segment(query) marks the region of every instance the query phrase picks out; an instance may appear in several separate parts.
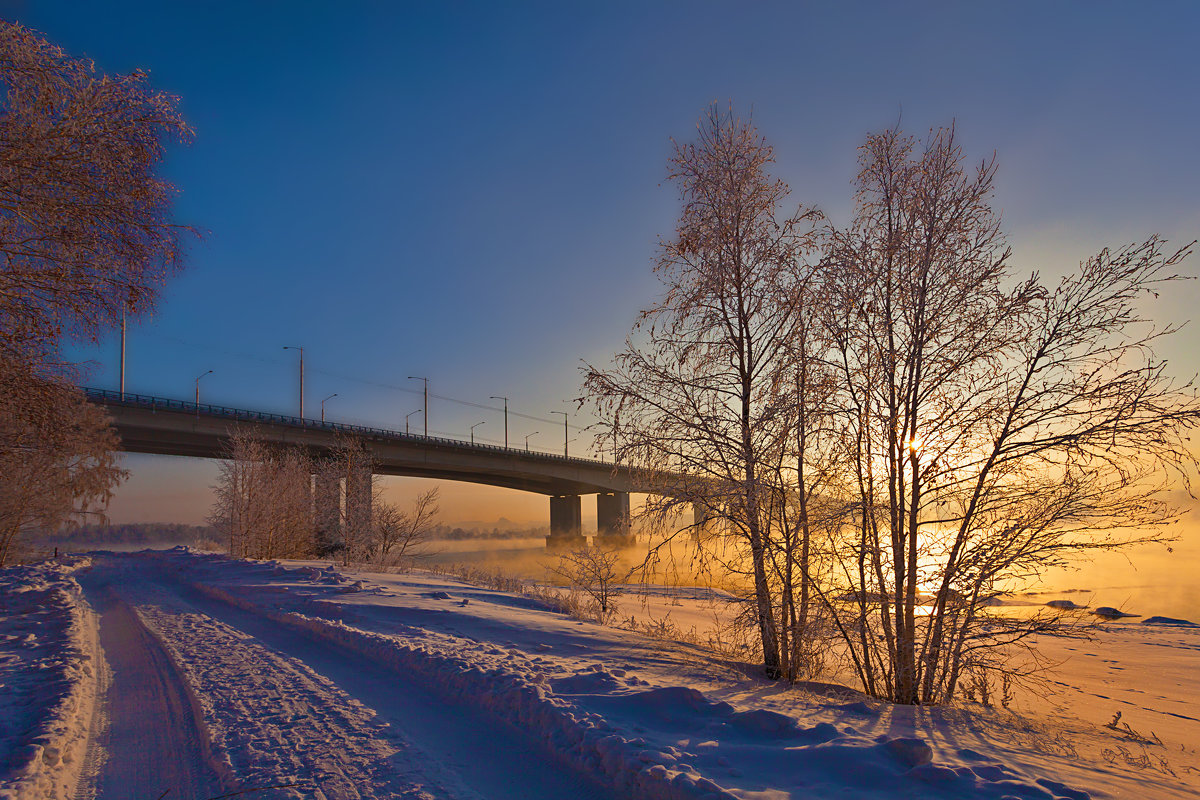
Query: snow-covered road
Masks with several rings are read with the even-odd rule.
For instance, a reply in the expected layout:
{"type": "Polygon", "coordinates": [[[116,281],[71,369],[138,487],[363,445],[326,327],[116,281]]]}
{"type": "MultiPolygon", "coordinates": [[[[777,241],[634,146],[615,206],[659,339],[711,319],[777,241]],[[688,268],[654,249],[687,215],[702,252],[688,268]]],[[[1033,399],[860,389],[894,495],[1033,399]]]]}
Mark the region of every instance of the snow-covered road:
{"type": "Polygon", "coordinates": [[[193,712],[186,684],[182,681],[158,638],[148,631],[126,599],[128,595],[113,578],[128,579],[128,570],[103,569],[79,577],[87,599],[98,615],[99,639],[107,664],[103,684],[105,702],[93,724],[89,744],[88,761],[92,768],[86,770],[78,796],[123,797],[128,788],[143,796],[156,796],[169,789],[171,796],[189,800],[206,798],[220,793],[221,786],[217,775],[207,766],[201,741],[204,728],[193,712]]]}
{"type": "MultiPolygon", "coordinates": [[[[1135,729],[1173,719],[1160,744],[1101,727],[1039,701],[1024,715],[970,704],[943,708],[892,707],[842,688],[791,688],[763,680],[753,669],[692,646],[579,620],[548,610],[535,600],[426,574],[343,573],[323,563],[244,561],[181,550],[90,555],[0,572],[0,800],[210,798],[253,790],[253,798],[628,798],[632,800],[786,800],[796,798],[1089,800],[1110,797],[1193,797],[1200,773],[1189,677],[1200,665],[1200,628],[1129,629],[1108,635],[1084,654],[1105,653],[1103,676],[1081,671],[1057,673],[1101,713],[1111,713],[1113,672],[1151,652],[1162,668],[1139,682],[1140,704],[1120,704],[1135,729]]],[[[661,611],[701,618],[712,610],[672,589],[657,601],[661,611]]]]}
{"type": "Polygon", "coordinates": [[[104,737],[105,764],[97,783],[96,798],[156,797],[170,788],[168,797],[203,798],[226,792],[296,783],[294,787],[256,793],[255,797],[371,798],[380,797],[521,799],[531,797],[613,797],[590,777],[547,755],[523,732],[477,709],[449,703],[417,676],[401,677],[334,644],[284,628],[264,617],[205,596],[165,576],[155,561],[100,557],[83,581],[88,600],[101,609],[100,636],[113,668],[108,735],[104,737]],[[196,734],[197,729],[213,734],[211,744],[196,734]],[[229,763],[212,758],[213,746],[229,763]],[[199,698],[195,717],[189,695],[199,698]]]}

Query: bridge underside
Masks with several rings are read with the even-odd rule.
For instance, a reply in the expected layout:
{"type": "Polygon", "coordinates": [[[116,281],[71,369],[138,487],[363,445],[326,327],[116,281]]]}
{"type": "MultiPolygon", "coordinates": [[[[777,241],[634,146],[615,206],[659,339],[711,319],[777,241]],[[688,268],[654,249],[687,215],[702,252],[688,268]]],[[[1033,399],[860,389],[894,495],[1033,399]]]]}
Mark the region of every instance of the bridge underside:
{"type": "MultiPolygon", "coordinates": [[[[423,442],[420,437],[408,437],[402,441],[390,441],[383,437],[357,437],[369,448],[375,463],[375,474],[462,481],[554,496],[631,490],[629,478],[613,472],[611,465],[579,460],[560,464],[552,456],[491,448],[484,452],[477,446],[423,442]]],[[[220,420],[179,412],[155,412],[141,409],[111,408],[125,452],[224,459],[231,426],[250,426],[258,438],[280,444],[305,446],[318,455],[330,451],[336,444],[336,433],[316,427],[309,428],[220,420]]]]}
{"type": "MultiPolygon", "coordinates": [[[[254,412],[235,412],[246,417],[234,419],[202,409],[189,410],[184,406],[169,407],[107,399],[104,404],[113,418],[125,452],[212,458],[226,458],[231,429],[249,427],[256,438],[283,445],[303,446],[318,455],[328,453],[347,437],[369,449],[375,474],[468,482],[548,495],[550,499],[550,548],[572,547],[582,544],[581,494],[597,494],[598,534],[606,541],[622,545],[630,540],[629,515],[629,492],[635,490],[630,475],[601,462],[576,459],[380,431],[359,433],[341,426],[283,418],[246,419],[254,412]]],[[[318,482],[318,495],[329,495],[331,490],[318,482]]]]}

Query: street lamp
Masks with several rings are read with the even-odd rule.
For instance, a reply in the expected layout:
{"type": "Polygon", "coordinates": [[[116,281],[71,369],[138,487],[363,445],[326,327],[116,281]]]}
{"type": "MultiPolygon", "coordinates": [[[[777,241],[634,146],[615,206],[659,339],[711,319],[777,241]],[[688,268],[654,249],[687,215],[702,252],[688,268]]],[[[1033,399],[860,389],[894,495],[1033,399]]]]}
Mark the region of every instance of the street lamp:
{"type": "Polygon", "coordinates": [[[195,407],[198,414],[199,407],[199,380],[214,371],[210,369],[195,378],[195,407]]]}
{"type": "Polygon", "coordinates": [[[504,401],[504,417],[505,439],[505,449],[508,449],[508,398],[499,396],[490,396],[489,399],[500,399],[504,401]]]}
{"type": "Polygon", "coordinates": [[[122,308],[121,332],[120,343],[120,392],[121,400],[125,400],[125,372],[126,350],[126,315],[128,308],[128,302],[122,308]]]}
{"type": "Polygon", "coordinates": [[[321,400],[321,422],[324,423],[325,421],[325,402],[330,399],[339,395],[336,393],[334,393],[321,400]]]}
{"type": "Polygon", "coordinates": [[[406,435],[409,435],[409,418],[414,414],[423,411],[423,409],[419,409],[409,413],[405,417],[405,431],[406,435]]]}
{"type": "Polygon", "coordinates": [[[427,410],[428,406],[428,378],[424,377],[408,376],[408,379],[422,380],[424,383],[424,436],[428,438],[428,414],[427,410]]]}
{"type": "Polygon", "coordinates": [[[526,452],[529,452],[529,439],[540,432],[535,432],[532,433],[525,436],[525,448],[526,452]]]}
{"type": "Polygon", "coordinates": [[[563,414],[564,418],[564,457],[568,457],[568,443],[569,439],[568,424],[568,413],[561,411],[553,411],[549,413],[563,414]]]}
{"type": "Polygon", "coordinates": [[[486,423],[482,421],[470,426],[471,445],[475,445],[474,436],[474,429],[479,426],[486,423]]]}
{"type": "Polygon", "coordinates": [[[300,355],[299,368],[299,399],[300,419],[304,419],[304,348],[297,346],[286,346],[282,348],[285,350],[291,349],[298,350],[300,355]]]}

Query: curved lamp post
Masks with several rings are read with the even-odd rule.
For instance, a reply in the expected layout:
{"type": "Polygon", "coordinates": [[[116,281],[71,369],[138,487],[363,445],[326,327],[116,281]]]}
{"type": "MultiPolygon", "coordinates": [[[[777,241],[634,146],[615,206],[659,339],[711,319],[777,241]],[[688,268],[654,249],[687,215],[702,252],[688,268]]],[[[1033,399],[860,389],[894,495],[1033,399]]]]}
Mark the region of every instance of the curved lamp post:
{"type": "Polygon", "coordinates": [[[561,411],[551,411],[552,414],[562,414],[564,417],[564,457],[568,457],[569,432],[568,425],[568,413],[561,411]]]}
{"type": "Polygon", "coordinates": [[[482,421],[470,426],[470,436],[471,444],[474,445],[475,443],[474,436],[474,432],[475,428],[485,423],[485,421],[482,421]]]}
{"type": "Polygon", "coordinates": [[[428,438],[428,414],[427,410],[428,406],[428,377],[408,376],[408,379],[417,380],[422,380],[424,383],[424,393],[423,397],[424,401],[424,436],[428,438]]]}
{"type": "Polygon", "coordinates": [[[282,349],[287,350],[291,349],[299,351],[299,408],[300,412],[299,415],[300,419],[304,419],[304,348],[299,346],[286,346],[282,349]]]}
{"type": "Polygon", "coordinates": [[[525,451],[529,453],[529,439],[533,436],[538,435],[539,432],[536,431],[532,433],[525,436],[525,451]]]}
{"type": "Polygon", "coordinates": [[[508,398],[500,396],[490,396],[489,399],[501,399],[504,403],[504,418],[505,440],[505,449],[508,449],[508,398]]]}
{"type": "Polygon", "coordinates": [[[418,409],[412,412],[411,412],[405,416],[405,431],[406,435],[409,435],[409,419],[413,414],[422,412],[425,409],[418,409]]]}
{"type": "Polygon", "coordinates": [[[325,421],[325,405],[326,401],[335,397],[339,395],[336,393],[334,393],[321,400],[321,415],[320,419],[323,424],[325,421]]]}
{"type": "Polygon", "coordinates": [[[195,412],[198,419],[199,416],[199,380],[214,371],[210,369],[195,378],[195,412]]]}

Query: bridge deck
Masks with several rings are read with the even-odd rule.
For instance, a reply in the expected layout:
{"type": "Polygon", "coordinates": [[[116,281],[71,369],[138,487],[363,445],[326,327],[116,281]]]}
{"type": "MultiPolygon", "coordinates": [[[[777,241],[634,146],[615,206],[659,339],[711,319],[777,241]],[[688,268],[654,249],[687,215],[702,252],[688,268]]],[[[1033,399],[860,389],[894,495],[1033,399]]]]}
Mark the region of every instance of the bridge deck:
{"type": "Polygon", "coordinates": [[[378,474],[435,478],[471,482],[552,495],[639,491],[630,472],[607,462],[526,451],[366,427],[127,393],[85,388],[88,400],[107,409],[121,438],[122,451],[210,458],[225,458],[231,429],[250,425],[256,436],[272,442],[305,446],[318,453],[328,452],[344,437],[366,444],[374,456],[378,474]]]}

